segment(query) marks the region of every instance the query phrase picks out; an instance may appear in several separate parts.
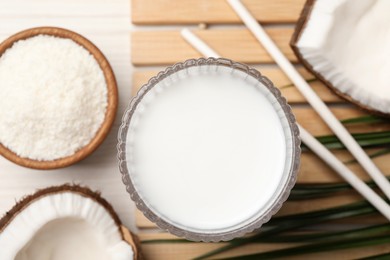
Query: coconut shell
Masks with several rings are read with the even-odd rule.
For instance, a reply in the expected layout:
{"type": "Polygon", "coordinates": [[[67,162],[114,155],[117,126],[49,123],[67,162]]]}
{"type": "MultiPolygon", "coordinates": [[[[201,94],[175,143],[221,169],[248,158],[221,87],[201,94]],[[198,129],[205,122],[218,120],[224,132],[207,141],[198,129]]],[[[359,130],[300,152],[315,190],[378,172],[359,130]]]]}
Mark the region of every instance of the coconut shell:
{"type": "Polygon", "coordinates": [[[303,64],[306,69],[310,71],[313,75],[327,86],[330,90],[343,99],[355,105],[359,108],[370,113],[377,115],[386,117],[390,117],[390,114],[385,113],[377,110],[362,103],[356,100],[349,95],[342,92],[313,68],[313,67],[303,56],[298,48],[297,44],[310,18],[314,5],[317,0],[307,0],[296,24],[296,26],[290,42],[290,46],[300,62],[303,64]]]}
{"type": "Polygon", "coordinates": [[[143,260],[144,258],[141,252],[141,243],[138,237],[127,229],[126,227],[122,226],[122,233],[126,242],[128,242],[131,246],[133,250],[134,254],[134,259],[137,260],[143,260]]]}
{"type": "Polygon", "coordinates": [[[134,254],[134,260],[142,260],[143,258],[141,253],[141,249],[139,240],[137,236],[129,231],[126,227],[122,226],[121,222],[118,216],[109,202],[103,198],[99,192],[95,192],[88,188],[77,185],[65,184],[60,186],[54,186],[38,190],[38,191],[33,194],[27,196],[23,198],[13,206],[11,210],[7,211],[4,216],[0,220],[0,233],[4,230],[21,211],[36,200],[40,199],[39,198],[64,192],[68,192],[77,193],[77,194],[93,200],[105,208],[112,218],[117,226],[122,236],[122,239],[126,241],[132,247],[134,254]]]}

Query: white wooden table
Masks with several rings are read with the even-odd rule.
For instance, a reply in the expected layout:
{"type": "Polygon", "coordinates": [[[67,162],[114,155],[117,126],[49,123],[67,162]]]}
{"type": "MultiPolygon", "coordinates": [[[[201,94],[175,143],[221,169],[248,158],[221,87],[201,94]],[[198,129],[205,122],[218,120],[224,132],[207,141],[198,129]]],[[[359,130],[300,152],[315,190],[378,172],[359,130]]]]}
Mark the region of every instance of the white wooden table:
{"type": "Polygon", "coordinates": [[[66,183],[78,183],[101,191],[103,196],[113,205],[125,225],[134,230],[134,209],[133,204],[122,183],[117,163],[116,138],[122,115],[130,97],[132,66],[130,60],[130,36],[129,32],[132,27],[130,20],[130,5],[129,0],[0,0],[0,41],[21,30],[38,26],[54,26],[63,27],[80,33],[97,45],[110,61],[117,79],[119,91],[119,107],[115,123],[108,137],[95,153],[83,161],[65,169],[46,171],[32,170],[13,164],[0,156],[0,216],[14,205],[15,201],[39,188],[66,183]]]}

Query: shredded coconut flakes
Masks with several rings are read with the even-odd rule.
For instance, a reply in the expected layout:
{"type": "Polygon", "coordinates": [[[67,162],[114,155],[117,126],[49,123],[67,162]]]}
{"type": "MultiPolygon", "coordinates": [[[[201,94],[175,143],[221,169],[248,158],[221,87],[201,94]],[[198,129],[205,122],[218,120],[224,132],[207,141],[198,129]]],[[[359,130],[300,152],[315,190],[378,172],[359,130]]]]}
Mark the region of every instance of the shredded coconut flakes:
{"type": "Polygon", "coordinates": [[[93,139],[104,120],[107,103],[107,88],[103,72],[94,58],[86,49],[71,40],[45,35],[40,35],[18,41],[0,57],[0,142],[19,156],[37,160],[49,161],[69,156],[88,144],[93,139]]]}

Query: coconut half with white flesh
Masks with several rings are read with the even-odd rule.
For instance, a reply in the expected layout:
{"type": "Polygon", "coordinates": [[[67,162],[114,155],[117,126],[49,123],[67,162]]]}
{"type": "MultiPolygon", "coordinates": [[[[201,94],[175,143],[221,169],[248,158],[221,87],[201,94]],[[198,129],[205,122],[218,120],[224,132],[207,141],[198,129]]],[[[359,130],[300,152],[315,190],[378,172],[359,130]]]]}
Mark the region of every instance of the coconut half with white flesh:
{"type": "Polygon", "coordinates": [[[371,112],[389,116],[390,110],[390,0],[308,0],[301,15],[291,42],[291,46],[301,62],[323,82],[340,96],[371,112]]]}
{"type": "Polygon", "coordinates": [[[41,190],[25,198],[14,206],[0,221],[0,260],[7,260],[119,260],[140,259],[136,238],[124,229],[117,215],[110,204],[97,193],[87,188],[74,185],[64,185],[62,186],[52,187],[41,190]]]}

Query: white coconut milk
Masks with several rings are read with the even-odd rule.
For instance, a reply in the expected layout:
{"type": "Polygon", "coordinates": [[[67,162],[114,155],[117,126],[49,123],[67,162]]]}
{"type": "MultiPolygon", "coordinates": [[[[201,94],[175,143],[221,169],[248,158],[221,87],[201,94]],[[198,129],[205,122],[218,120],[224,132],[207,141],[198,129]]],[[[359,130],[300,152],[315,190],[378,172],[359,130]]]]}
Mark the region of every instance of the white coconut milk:
{"type": "Polygon", "coordinates": [[[226,67],[208,66],[191,68],[186,71],[181,71],[160,82],[146,94],[137,107],[130,124],[127,141],[127,161],[131,177],[136,189],[144,201],[155,213],[166,221],[187,230],[202,232],[217,232],[223,230],[229,230],[248,223],[268,209],[267,205],[274,201],[286,178],[286,166],[291,146],[288,142],[291,138],[284,115],[274,97],[264,85],[245,73],[226,67]]]}

